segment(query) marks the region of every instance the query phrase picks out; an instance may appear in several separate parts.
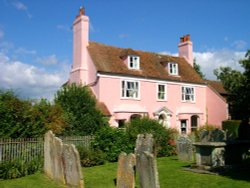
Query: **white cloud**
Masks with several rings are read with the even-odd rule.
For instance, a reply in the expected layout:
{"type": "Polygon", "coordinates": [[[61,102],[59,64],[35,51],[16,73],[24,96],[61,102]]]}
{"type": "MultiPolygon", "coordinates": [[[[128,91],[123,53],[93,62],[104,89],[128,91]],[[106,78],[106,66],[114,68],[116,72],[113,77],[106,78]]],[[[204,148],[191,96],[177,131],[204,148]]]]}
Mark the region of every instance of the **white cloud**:
{"type": "Polygon", "coordinates": [[[48,65],[54,65],[58,64],[58,61],[56,55],[52,54],[54,55],[51,55],[46,57],[38,58],[37,61],[39,64],[48,65]]]}
{"type": "Polygon", "coordinates": [[[2,53],[0,53],[0,88],[9,89],[13,89],[22,96],[33,98],[39,98],[43,97],[45,98],[52,99],[55,93],[59,88],[67,79],[69,71],[68,66],[64,65],[60,65],[61,69],[52,73],[49,73],[37,67],[18,61],[14,61],[2,53]]]}
{"type": "Polygon", "coordinates": [[[16,8],[17,10],[24,11],[28,17],[28,18],[32,18],[32,15],[29,13],[28,8],[25,4],[20,1],[16,1],[18,0],[12,2],[12,6],[16,8]]]}
{"type": "Polygon", "coordinates": [[[56,26],[57,29],[69,32],[71,32],[71,28],[69,26],[60,24],[56,26]]]}
{"type": "Polygon", "coordinates": [[[130,36],[127,34],[119,34],[118,37],[124,39],[124,38],[128,38],[130,36]]]}
{"type": "Polygon", "coordinates": [[[37,54],[36,50],[30,50],[23,48],[17,48],[19,49],[15,50],[15,53],[23,55],[36,55],[37,54]]]}
{"type": "Polygon", "coordinates": [[[25,11],[27,10],[27,6],[22,3],[23,2],[18,1],[14,1],[13,3],[12,1],[12,5],[18,10],[22,10],[25,11]]]}
{"type": "Polygon", "coordinates": [[[196,63],[200,65],[201,67],[201,71],[205,74],[207,79],[211,79],[215,80],[217,78],[216,77],[213,73],[214,69],[218,68],[222,66],[228,66],[232,68],[232,69],[241,70],[243,70],[242,69],[239,63],[238,64],[239,60],[244,58],[245,52],[236,51],[232,51],[227,49],[221,49],[223,50],[216,51],[198,52],[194,52],[194,56],[196,59],[196,63]]]}
{"type": "Polygon", "coordinates": [[[238,50],[242,50],[246,48],[247,44],[248,43],[242,40],[236,40],[238,41],[234,41],[232,44],[233,47],[238,50]]]}

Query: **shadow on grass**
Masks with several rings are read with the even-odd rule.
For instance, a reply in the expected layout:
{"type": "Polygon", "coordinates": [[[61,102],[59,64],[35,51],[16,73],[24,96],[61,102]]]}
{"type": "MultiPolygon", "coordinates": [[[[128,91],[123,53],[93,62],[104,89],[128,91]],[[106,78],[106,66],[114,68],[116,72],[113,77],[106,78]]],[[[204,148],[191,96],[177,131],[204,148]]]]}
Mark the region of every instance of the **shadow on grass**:
{"type": "Polygon", "coordinates": [[[219,175],[227,177],[231,179],[238,180],[242,180],[250,182],[250,166],[248,165],[244,166],[242,166],[229,169],[221,171],[220,173],[219,171],[219,175]]]}

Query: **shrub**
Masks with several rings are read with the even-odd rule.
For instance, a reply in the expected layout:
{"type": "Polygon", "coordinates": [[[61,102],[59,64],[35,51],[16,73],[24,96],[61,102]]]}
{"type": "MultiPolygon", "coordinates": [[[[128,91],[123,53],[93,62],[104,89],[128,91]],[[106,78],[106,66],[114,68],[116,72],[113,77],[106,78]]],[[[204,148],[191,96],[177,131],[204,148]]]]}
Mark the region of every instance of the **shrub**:
{"type": "Polygon", "coordinates": [[[84,167],[89,167],[99,165],[101,165],[105,163],[105,155],[102,151],[98,150],[96,150],[88,149],[82,146],[77,146],[77,147],[80,157],[81,166],[84,167]]]}
{"type": "Polygon", "coordinates": [[[38,171],[42,169],[43,164],[43,160],[39,157],[40,158],[36,158],[30,161],[21,160],[5,161],[1,163],[0,164],[0,179],[10,179],[19,178],[28,175],[33,174],[38,171]]]}
{"type": "Polygon", "coordinates": [[[130,144],[134,146],[135,146],[136,139],[138,134],[141,134],[150,133],[153,135],[155,142],[155,153],[158,157],[165,156],[173,155],[175,152],[175,144],[173,144],[174,136],[177,132],[173,129],[168,129],[164,127],[158,121],[150,119],[146,117],[140,119],[138,118],[133,120],[128,123],[127,124],[126,132],[130,140],[130,144]]]}
{"type": "Polygon", "coordinates": [[[127,135],[124,130],[108,127],[104,127],[95,134],[95,138],[92,144],[93,148],[96,150],[100,150],[104,152],[106,156],[106,160],[111,162],[116,161],[117,161],[118,157],[121,152],[125,152],[128,153],[133,152],[134,145],[131,145],[129,141],[129,137],[127,135]]]}
{"type": "Polygon", "coordinates": [[[236,139],[238,136],[238,132],[240,125],[241,121],[239,120],[226,120],[228,121],[223,121],[222,124],[222,129],[225,131],[227,131],[227,134],[230,135],[234,136],[236,139]]]}

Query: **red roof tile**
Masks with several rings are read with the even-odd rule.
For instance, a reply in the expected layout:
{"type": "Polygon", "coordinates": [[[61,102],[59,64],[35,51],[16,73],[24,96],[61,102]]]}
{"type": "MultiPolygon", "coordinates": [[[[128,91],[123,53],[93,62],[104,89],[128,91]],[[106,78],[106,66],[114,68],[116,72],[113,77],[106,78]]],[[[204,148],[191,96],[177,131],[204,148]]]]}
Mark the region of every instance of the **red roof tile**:
{"type": "Polygon", "coordinates": [[[192,83],[205,84],[204,80],[200,77],[189,63],[183,58],[165,55],[158,54],[156,53],[122,48],[110,46],[94,42],[90,42],[88,49],[94,63],[98,72],[103,73],[116,74],[121,75],[132,76],[136,76],[146,78],[159,79],[168,81],[172,81],[185,82],[192,83]],[[132,53],[136,55],[140,56],[140,70],[132,70],[128,68],[121,58],[121,54],[125,53],[132,53]],[[162,62],[175,62],[178,64],[179,76],[169,75],[167,70],[163,66],[162,62]]]}

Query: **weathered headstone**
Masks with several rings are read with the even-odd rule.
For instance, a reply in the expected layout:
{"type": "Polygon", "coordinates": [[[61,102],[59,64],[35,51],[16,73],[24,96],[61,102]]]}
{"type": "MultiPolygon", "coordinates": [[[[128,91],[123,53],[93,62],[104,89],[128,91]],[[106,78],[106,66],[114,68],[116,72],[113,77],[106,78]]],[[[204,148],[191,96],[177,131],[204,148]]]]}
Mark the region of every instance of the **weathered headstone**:
{"type": "Polygon", "coordinates": [[[46,175],[55,180],[63,184],[67,184],[68,187],[84,188],[83,181],[81,170],[79,154],[75,147],[73,145],[69,145],[63,144],[61,139],[57,138],[52,132],[53,131],[49,131],[45,134],[44,147],[44,171],[46,175]]]}
{"type": "Polygon", "coordinates": [[[119,156],[118,163],[117,180],[117,188],[134,188],[135,186],[135,166],[136,162],[135,155],[131,153],[132,154],[127,155],[126,153],[122,152],[119,156]]]}
{"type": "Polygon", "coordinates": [[[52,131],[48,131],[45,135],[44,146],[44,154],[45,158],[44,163],[44,168],[45,174],[55,180],[60,182],[65,183],[63,167],[63,164],[61,159],[62,153],[62,149],[63,145],[61,139],[55,137],[52,131]]]}
{"type": "Polygon", "coordinates": [[[137,135],[136,145],[135,152],[136,155],[141,153],[147,151],[150,153],[153,153],[153,148],[154,140],[152,134],[141,134],[137,135]]]}
{"type": "Polygon", "coordinates": [[[192,142],[193,144],[192,140],[187,137],[187,136],[182,135],[179,137],[178,138],[176,143],[177,147],[177,154],[179,159],[185,161],[193,161],[194,159],[194,154],[193,147],[192,142]]]}
{"type": "Polygon", "coordinates": [[[157,164],[154,156],[153,153],[154,140],[152,134],[148,134],[142,135],[144,134],[140,134],[137,136],[135,153],[136,155],[136,169],[139,175],[139,179],[140,187],[143,188],[158,188],[160,187],[158,175],[157,164]]]}
{"type": "Polygon", "coordinates": [[[66,185],[67,183],[68,187],[83,187],[84,184],[83,179],[81,168],[80,160],[78,151],[77,150],[73,144],[67,145],[69,144],[64,144],[63,147],[63,158],[64,170],[66,185]]]}
{"type": "Polygon", "coordinates": [[[137,154],[136,163],[136,168],[138,172],[139,176],[139,183],[141,188],[160,188],[159,180],[158,175],[157,164],[155,158],[153,154],[147,151],[146,151],[144,152],[143,152],[138,155],[137,154]]]}

